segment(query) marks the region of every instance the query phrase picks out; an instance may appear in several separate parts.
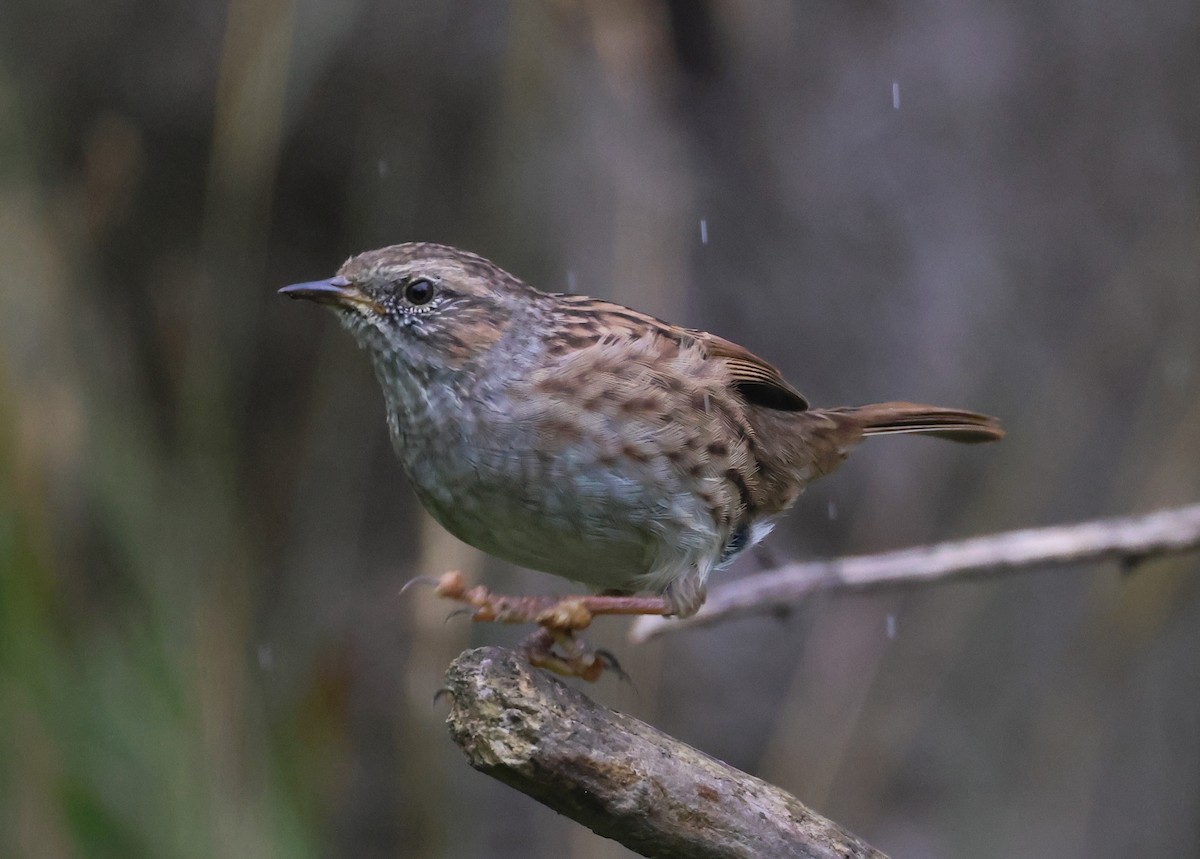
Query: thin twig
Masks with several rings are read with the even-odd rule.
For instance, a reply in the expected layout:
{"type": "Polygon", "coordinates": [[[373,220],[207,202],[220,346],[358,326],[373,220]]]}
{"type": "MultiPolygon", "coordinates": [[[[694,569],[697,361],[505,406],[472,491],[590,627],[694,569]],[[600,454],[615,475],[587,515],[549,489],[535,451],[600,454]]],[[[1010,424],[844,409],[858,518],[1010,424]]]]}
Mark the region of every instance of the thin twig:
{"type": "Polygon", "coordinates": [[[751,857],[805,857],[809,859],[881,859],[885,856],[775,787],[712,758],[630,716],[597,705],[580,692],[533,668],[509,651],[493,646],[465,652],[454,661],[447,674],[447,689],[454,703],[447,720],[452,736],[472,766],[524,792],[553,809],[645,856],[698,859],[747,859],[751,857]]]}
{"type": "Polygon", "coordinates": [[[653,617],[640,618],[629,631],[632,642],[643,642],[666,632],[709,625],[742,616],[780,611],[796,604],[815,590],[840,589],[864,589],[932,583],[990,574],[1007,574],[1039,567],[1117,559],[1127,571],[1152,557],[1200,548],[1200,503],[1141,516],[1091,521],[1069,525],[1020,530],[878,554],[791,564],[769,572],[753,575],[712,590],[702,610],[692,618],[677,620],[653,617]]]}

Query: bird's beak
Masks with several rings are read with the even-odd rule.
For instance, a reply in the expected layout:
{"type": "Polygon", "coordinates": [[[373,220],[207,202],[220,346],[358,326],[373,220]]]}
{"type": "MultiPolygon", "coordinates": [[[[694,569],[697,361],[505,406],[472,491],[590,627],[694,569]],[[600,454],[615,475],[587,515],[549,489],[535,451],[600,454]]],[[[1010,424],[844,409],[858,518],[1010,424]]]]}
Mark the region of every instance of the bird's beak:
{"type": "Polygon", "coordinates": [[[291,298],[304,299],[350,309],[369,310],[376,313],[382,313],[383,309],[378,303],[344,278],[338,276],[328,279],[294,284],[281,288],[278,292],[291,298]]]}

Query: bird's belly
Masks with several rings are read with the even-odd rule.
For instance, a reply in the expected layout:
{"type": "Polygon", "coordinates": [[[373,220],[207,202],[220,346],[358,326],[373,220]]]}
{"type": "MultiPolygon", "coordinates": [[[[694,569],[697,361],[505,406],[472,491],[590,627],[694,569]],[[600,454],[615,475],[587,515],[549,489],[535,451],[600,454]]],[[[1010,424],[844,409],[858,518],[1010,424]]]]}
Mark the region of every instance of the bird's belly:
{"type": "Polygon", "coordinates": [[[554,574],[600,588],[619,588],[650,571],[655,553],[650,539],[636,533],[599,527],[594,522],[515,504],[512,496],[498,496],[484,501],[485,509],[459,504],[449,506],[433,503],[426,504],[432,514],[452,534],[490,554],[524,567],[554,574]]]}
{"type": "Polygon", "coordinates": [[[477,447],[466,455],[449,451],[411,458],[404,464],[423,504],[439,523],[458,538],[490,554],[531,569],[552,573],[602,589],[623,587],[665,569],[687,566],[698,548],[705,552],[721,543],[708,511],[700,506],[691,492],[664,487],[661,475],[628,473],[620,466],[606,467],[560,455],[550,457],[520,447],[482,453],[477,447]]]}

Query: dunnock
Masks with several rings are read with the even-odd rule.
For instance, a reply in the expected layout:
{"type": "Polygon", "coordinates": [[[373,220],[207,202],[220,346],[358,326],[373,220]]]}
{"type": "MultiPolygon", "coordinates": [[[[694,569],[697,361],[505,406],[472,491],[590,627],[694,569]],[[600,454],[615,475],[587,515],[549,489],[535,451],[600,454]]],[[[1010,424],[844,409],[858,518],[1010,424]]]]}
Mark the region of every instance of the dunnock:
{"type": "Polygon", "coordinates": [[[569,630],[583,626],[594,612],[694,614],[703,603],[708,575],[763,538],[810,481],[834,471],[865,436],[913,432],[963,442],[988,442],[1004,436],[995,419],[975,412],[898,402],[817,410],[771,365],[742,347],[707,332],[681,328],[617,304],[588,297],[540,292],[478,255],[436,244],[407,243],[367,252],[349,259],[332,279],[284,287],[283,294],[329,304],[371,358],[386,400],[388,425],[397,454],[423,505],[452,534],[492,555],[609,591],[658,594],[662,597],[591,597],[560,602],[492,596],[480,587],[467,592],[458,578],[443,578],[441,592],[475,605],[479,619],[536,620],[545,625],[537,662],[584,675],[569,630]],[[569,654],[561,665],[547,652],[555,639],[569,654]]]}

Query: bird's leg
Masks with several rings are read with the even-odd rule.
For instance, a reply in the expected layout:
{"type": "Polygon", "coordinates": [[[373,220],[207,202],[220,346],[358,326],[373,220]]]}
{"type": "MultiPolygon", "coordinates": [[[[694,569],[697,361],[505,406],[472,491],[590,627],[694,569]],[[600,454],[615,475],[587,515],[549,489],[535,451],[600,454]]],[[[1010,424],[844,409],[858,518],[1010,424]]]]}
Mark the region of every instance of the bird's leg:
{"type": "Polygon", "coordinates": [[[442,597],[459,601],[473,608],[473,620],[509,623],[536,623],[547,629],[566,632],[588,628],[595,615],[663,615],[672,613],[672,606],[665,598],[657,596],[617,596],[607,595],[559,596],[551,595],[518,597],[494,594],[482,586],[467,588],[462,575],[456,571],[442,574],[435,587],[435,593],[442,597]]]}
{"type": "Polygon", "coordinates": [[[467,588],[461,573],[449,572],[436,581],[435,591],[439,596],[464,603],[474,620],[508,623],[537,623],[540,628],[521,642],[520,651],[530,663],[562,675],[596,681],[607,668],[621,677],[626,676],[613,656],[606,651],[594,649],[575,633],[588,627],[595,615],[634,614],[662,615],[672,612],[671,602],[663,597],[642,597],[619,595],[573,596],[532,596],[516,597],[493,594],[483,586],[467,588]]]}

